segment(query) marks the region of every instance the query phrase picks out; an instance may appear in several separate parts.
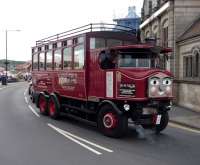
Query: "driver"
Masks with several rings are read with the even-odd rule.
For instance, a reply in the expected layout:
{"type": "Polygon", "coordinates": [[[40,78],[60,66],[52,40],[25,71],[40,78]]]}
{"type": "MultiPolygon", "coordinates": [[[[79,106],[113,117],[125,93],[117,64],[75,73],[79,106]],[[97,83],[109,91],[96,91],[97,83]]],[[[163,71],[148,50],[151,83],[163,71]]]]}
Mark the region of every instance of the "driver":
{"type": "Polygon", "coordinates": [[[102,60],[101,65],[102,69],[114,69],[116,67],[117,63],[117,51],[113,49],[112,49],[108,52],[101,52],[104,54],[104,58],[102,60]]]}

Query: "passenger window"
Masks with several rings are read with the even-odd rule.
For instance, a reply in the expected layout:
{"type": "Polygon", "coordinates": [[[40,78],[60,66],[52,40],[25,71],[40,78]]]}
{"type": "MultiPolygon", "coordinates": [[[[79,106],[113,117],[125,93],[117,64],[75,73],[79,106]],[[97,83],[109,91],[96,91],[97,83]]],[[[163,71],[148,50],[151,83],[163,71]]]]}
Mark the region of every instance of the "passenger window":
{"type": "Polygon", "coordinates": [[[57,50],[55,50],[54,53],[54,68],[57,69],[61,69],[62,66],[61,63],[62,65],[61,60],[62,62],[61,53],[61,49],[57,50]]]}
{"type": "Polygon", "coordinates": [[[74,48],[74,69],[83,69],[84,67],[84,45],[79,45],[75,47],[74,48]]]}
{"type": "Polygon", "coordinates": [[[101,38],[90,38],[90,49],[96,49],[101,48],[105,48],[105,39],[101,38]]]}
{"type": "Polygon", "coordinates": [[[46,68],[48,69],[52,69],[52,51],[48,51],[46,54],[46,68]]]}
{"type": "Polygon", "coordinates": [[[34,54],[33,57],[33,70],[38,70],[38,54],[34,54]]]}
{"type": "Polygon", "coordinates": [[[72,65],[72,48],[70,47],[63,49],[63,67],[67,69],[71,69],[72,65]]]}
{"type": "Polygon", "coordinates": [[[39,69],[42,70],[45,68],[45,54],[43,52],[39,54],[39,69]]]}
{"type": "Polygon", "coordinates": [[[107,42],[107,47],[110,47],[122,45],[122,41],[121,40],[113,39],[108,39],[107,42]]]}

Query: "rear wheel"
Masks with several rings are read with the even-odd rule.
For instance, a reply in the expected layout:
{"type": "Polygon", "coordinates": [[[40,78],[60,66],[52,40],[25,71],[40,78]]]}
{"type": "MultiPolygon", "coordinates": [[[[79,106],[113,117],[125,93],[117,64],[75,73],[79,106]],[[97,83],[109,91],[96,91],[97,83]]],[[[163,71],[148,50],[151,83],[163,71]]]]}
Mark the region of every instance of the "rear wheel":
{"type": "Polygon", "coordinates": [[[38,103],[38,104],[40,111],[40,113],[43,115],[47,115],[48,114],[47,105],[47,101],[48,103],[47,99],[44,94],[40,94],[38,100],[39,98],[38,103]]]}
{"type": "Polygon", "coordinates": [[[111,137],[115,137],[115,138],[124,136],[126,134],[128,127],[128,121],[126,116],[122,114],[118,114],[114,108],[111,105],[107,104],[103,106],[102,106],[98,115],[98,127],[100,131],[101,132],[105,135],[111,137]]]}
{"type": "Polygon", "coordinates": [[[54,119],[58,119],[60,116],[60,105],[59,101],[55,95],[50,95],[48,103],[48,106],[49,116],[54,119]]]}

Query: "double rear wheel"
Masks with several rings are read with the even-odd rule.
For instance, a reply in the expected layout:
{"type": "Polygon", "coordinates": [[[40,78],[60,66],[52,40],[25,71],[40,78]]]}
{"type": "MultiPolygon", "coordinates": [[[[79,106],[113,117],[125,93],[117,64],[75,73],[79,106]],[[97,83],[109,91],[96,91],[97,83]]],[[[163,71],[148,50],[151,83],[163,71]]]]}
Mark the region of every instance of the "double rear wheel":
{"type": "Polygon", "coordinates": [[[44,115],[48,115],[48,105],[47,107],[48,100],[46,96],[44,95],[46,94],[41,93],[38,98],[38,106],[41,114],[44,115]]]}
{"type": "Polygon", "coordinates": [[[53,94],[49,96],[48,96],[43,93],[42,92],[39,96],[38,101],[38,106],[40,110],[40,113],[43,115],[48,115],[52,118],[54,119],[58,119],[60,115],[60,104],[56,96],[53,94]]]}

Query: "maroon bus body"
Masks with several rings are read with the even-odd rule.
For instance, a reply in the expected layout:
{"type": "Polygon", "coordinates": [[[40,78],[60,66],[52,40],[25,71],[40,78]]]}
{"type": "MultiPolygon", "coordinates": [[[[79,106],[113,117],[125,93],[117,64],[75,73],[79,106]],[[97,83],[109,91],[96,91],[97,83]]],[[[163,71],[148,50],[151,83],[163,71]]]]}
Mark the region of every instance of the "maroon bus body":
{"type": "MultiPolygon", "coordinates": [[[[167,87],[168,93],[166,92],[160,91],[160,95],[155,94],[152,97],[147,93],[158,89],[150,88],[149,86],[156,85],[156,79],[155,84],[151,84],[150,79],[152,76],[157,78],[161,77],[173,79],[170,72],[156,68],[125,68],[121,67],[110,69],[102,69],[100,65],[100,52],[105,51],[114,50],[118,52],[130,51],[135,50],[139,51],[143,50],[151,52],[154,49],[159,49],[159,53],[166,52],[170,50],[150,45],[137,43],[136,35],[118,31],[98,31],[94,32],[89,32],[52,41],[39,42],[32,50],[33,65],[37,66],[32,71],[32,76],[33,94],[36,99],[37,104],[40,109],[41,113],[49,114],[52,118],[57,118],[62,111],[74,116],[81,118],[85,120],[89,120],[97,124],[100,129],[105,135],[115,137],[121,136],[126,130],[128,118],[132,118],[135,123],[144,126],[156,127],[158,132],[163,130],[166,126],[166,122],[168,122],[168,116],[167,112],[170,108],[170,102],[172,98],[172,91],[171,86],[167,87]],[[53,66],[57,58],[52,55],[52,68],[48,69],[47,66],[47,53],[50,49],[45,50],[45,45],[51,45],[55,44],[59,45],[60,42],[60,47],[57,46],[51,50],[54,54],[55,50],[61,49],[61,63],[58,69],[53,66]],[[84,65],[82,69],[75,69],[75,55],[74,50],[77,45],[79,45],[78,40],[81,36],[83,40],[81,44],[84,46],[84,65]],[[64,64],[63,49],[69,46],[62,43],[69,41],[67,40],[72,40],[72,66],[69,68],[64,68],[64,64]],[[100,38],[105,40],[105,46],[97,49],[91,49],[91,38],[100,38]],[[122,45],[119,45],[110,47],[106,46],[109,39],[114,40],[121,40],[122,45]],[[40,63],[39,57],[42,51],[45,54],[44,59],[44,66],[41,68],[39,67],[40,63]],[[157,123],[153,122],[158,115],[162,114],[162,120],[157,123]],[[37,64],[34,63],[35,55],[38,59],[37,64]],[[144,113],[147,108],[148,113],[146,116],[144,113]],[[152,114],[148,112],[152,110],[152,114]]],[[[170,80],[166,80],[168,83],[170,80]]]]}

